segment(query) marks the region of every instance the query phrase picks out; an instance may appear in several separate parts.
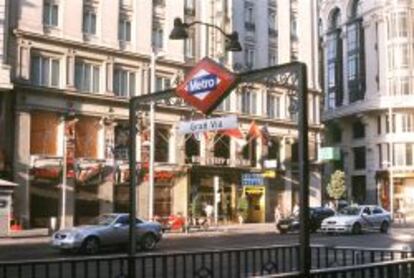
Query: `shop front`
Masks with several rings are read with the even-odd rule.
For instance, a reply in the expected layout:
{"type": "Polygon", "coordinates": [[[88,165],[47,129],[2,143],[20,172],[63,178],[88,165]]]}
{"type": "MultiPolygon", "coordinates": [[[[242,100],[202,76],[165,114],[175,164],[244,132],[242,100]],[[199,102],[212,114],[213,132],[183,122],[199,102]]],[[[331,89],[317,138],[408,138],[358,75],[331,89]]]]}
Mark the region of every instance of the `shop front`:
{"type": "Polygon", "coordinates": [[[240,185],[240,175],[246,170],[238,168],[211,166],[203,166],[193,165],[189,170],[190,180],[189,178],[188,216],[193,217],[202,217],[206,216],[204,209],[208,204],[214,207],[215,202],[217,202],[217,210],[219,223],[235,222],[237,219],[237,202],[238,196],[241,196],[240,185]],[[214,181],[215,177],[218,177],[218,189],[215,195],[214,181]]]}
{"type": "MultiPolygon", "coordinates": [[[[394,190],[393,194],[394,198],[393,203],[394,209],[394,213],[402,210],[405,214],[407,219],[411,219],[414,220],[414,172],[410,171],[394,171],[393,176],[392,182],[394,190]]],[[[385,171],[377,172],[378,197],[378,201],[381,206],[388,210],[390,209],[390,177],[389,173],[385,171]]]]}

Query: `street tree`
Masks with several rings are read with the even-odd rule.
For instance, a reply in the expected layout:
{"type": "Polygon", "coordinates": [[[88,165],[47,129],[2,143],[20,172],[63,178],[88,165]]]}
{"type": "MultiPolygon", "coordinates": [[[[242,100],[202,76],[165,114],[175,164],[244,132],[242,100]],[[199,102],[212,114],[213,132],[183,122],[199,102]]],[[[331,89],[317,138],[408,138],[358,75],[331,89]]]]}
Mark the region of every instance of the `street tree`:
{"type": "Polygon", "coordinates": [[[330,181],[327,186],[327,192],[329,196],[330,197],[336,201],[337,204],[338,200],[344,196],[346,191],[345,180],[345,174],[344,172],[340,170],[336,170],[330,177],[330,181]]]}

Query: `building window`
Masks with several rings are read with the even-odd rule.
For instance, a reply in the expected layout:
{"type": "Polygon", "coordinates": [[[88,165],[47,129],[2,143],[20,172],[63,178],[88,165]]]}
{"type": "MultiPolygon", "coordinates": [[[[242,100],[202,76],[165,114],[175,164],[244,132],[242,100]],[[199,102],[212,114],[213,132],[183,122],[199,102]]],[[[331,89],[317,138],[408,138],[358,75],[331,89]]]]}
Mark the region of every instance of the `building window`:
{"type": "Polygon", "coordinates": [[[332,17],[330,21],[331,26],[331,30],[327,36],[327,77],[328,89],[327,100],[328,108],[331,109],[342,105],[343,99],[342,76],[342,40],[340,37],[340,27],[339,25],[340,13],[337,8],[333,13],[332,17]]]}
{"type": "Polygon", "coordinates": [[[268,20],[269,28],[275,30],[277,29],[276,12],[277,11],[272,10],[268,10],[268,20]]]}
{"type": "Polygon", "coordinates": [[[355,147],[357,148],[353,148],[354,162],[354,170],[361,170],[365,169],[366,165],[366,148],[364,147],[355,147]]]}
{"type": "Polygon", "coordinates": [[[378,166],[381,170],[382,166],[383,157],[382,150],[382,146],[381,144],[377,144],[378,156],[378,166]]]}
{"type": "Polygon", "coordinates": [[[185,56],[188,58],[194,58],[194,38],[192,33],[185,41],[184,48],[185,56]]]}
{"type": "Polygon", "coordinates": [[[395,144],[394,145],[394,152],[393,156],[394,166],[413,166],[413,162],[414,152],[413,154],[414,148],[413,143],[397,143],[395,144]]]}
{"type": "Polygon", "coordinates": [[[157,125],[156,124],[155,141],[155,147],[156,145],[154,157],[155,162],[169,162],[169,143],[170,133],[168,128],[164,126],[165,127],[157,125]]]}
{"type": "Polygon", "coordinates": [[[135,87],[136,81],[135,74],[136,73],[121,69],[115,69],[114,72],[114,80],[113,89],[116,95],[122,97],[128,97],[134,95],[135,91],[135,87]]]}
{"type": "Polygon", "coordinates": [[[130,20],[126,19],[120,19],[119,21],[118,38],[119,40],[124,41],[131,41],[131,24],[130,20]]]}
{"type": "Polygon", "coordinates": [[[58,5],[54,3],[48,2],[50,1],[46,1],[44,2],[43,11],[43,24],[49,26],[58,26],[58,5]]]}
{"type": "Polygon", "coordinates": [[[269,57],[268,62],[269,66],[273,66],[277,64],[277,54],[275,53],[278,53],[274,50],[270,50],[269,53],[269,57]]]}
{"type": "Polygon", "coordinates": [[[157,25],[153,28],[152,33],[152,43],[155,48],[159,49],[163,49],[163,38],[164,36],[163,29],[162,27],[158,25],[157,27],[157,25]]]}
{"type": "Polygon", "coordinates": [[[414,132],[414,114],[410,114],[406,113],[408,114],[401,114],[401,131],[405,133],[408,132],[414,132]]]}
{"type": "Polygon", "coordinates": [[[239,94],[239,103],[240,107],[239,111],[242,113],[247,114],[256,114],[256,93],[247,89],[243,89],[239,94]]]}
{"type": "Polygon", "coordinates": [[[250,46],[245,46],[245,60],[246,66],[250,69],[254,67],[255,61],[255,57],[254,49],[250,46]]]}
{"type": "Polygon", "coordinates": [[[33,54],[31,58],[31,80],[34,85],[54,87],[59,87],[59,59],[56,58],[46,57],[37,54],[33,54]]]}
{"type": "Polygon", "coordinates": [[[216,109],[216,110],[221,111],[230,111],[231,109],[231,107],[230,96],[227,96],[219,105],[216,109]]]}
{"type": "Polygon", "coordinates": [[[171,87],[171,80],[169,78],[158,76],[156,76],[156,82],[155,87],[156,91],[160,91],[165,90],[171,87]]]}
{"type": "Polygon", "coordinates": [[[363,138],[365,137],[365,127],[363,123],[359,121],[355,122],[354,122],[352,126],[353,132],[353,137],[354,139],[363,138]]]}
{"type": "Polygon", "coordinates": [[[78,90],[88,92],[99,92],[100,75],[100,71],[99,66],[94,64],[82,61],[76,61],[75,66],[75,86],[78,90]]]}
{"type": "Polygon", "coordinates": [[[377,116],[377,133],[378,135],[381,134],[382,130],[381,123],[382,125],[381,116],[377,116]]]}
{"type": "Polygon", "coordinates": [[[354,19],[347,27],[347,61],[349,98],[350,102],[354,102],[358,100],[363,100],[365,93],[365,78],[364,55],[364,38],[362,25],[362,21],[359,19],[354,19]]]}
{"type": "Polygon", "coordinates": [[[267,116],[270,118],[281,118],[281,113],[280,109],[281,101],[281,97],[279,96],[274,95],[270,94],[267,94],[267,116]]]}
{"type": "Polygon", "coordinates": [[[199,157],[200,155],[200,142],[196,136],[198,135],[192,134],[188,134],[186,135],[185,136],[185,163],[194,163],[192,157],[199,157]]]}
{"type": "Polygon", "coordinates": [[[83,33],[92,34],[96,34],[96,12],[92,9],[86,8],[83,13],[83,33]]]}
{"type": "Polygon", "coordinates": [[[253,6],[249,5],[245,7],[245,22],[248,23],[254,23],[254,15],[253,6]]]}
{"type": "Polygon", "coordinates": [[[298,38],[298,29],[297,18],[296,14],[292,14],[291,19],[291,39],[293,40],[297,40],[298,38]]]}
{"type": "Polygon", "coordinates": [[[365,203],[366,199],[366,176],[352,176],[352,197],[355,203],[356,202],[357,204],[361,204],[365,203]]]}

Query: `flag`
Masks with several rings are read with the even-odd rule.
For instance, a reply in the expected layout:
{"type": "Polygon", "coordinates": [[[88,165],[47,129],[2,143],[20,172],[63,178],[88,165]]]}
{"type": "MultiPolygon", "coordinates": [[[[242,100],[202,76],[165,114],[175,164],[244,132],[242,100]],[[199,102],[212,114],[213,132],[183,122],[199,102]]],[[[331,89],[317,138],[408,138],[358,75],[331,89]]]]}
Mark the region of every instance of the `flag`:
{"type": "Polygon", "coordinates": [[[235,128],[233,129],[226,129],[221,131],[221,134],[230,137],[234,138],[238,139],[237,138],[241,139],[244,138],[244,137],[240,129],[239,128],[235,128]]]}
{"type": "Polygon", "coordinates": [[[255,122],[254,119],[250,125],[250,126],[249,130],[247,134],[248,140],[250,141],[254,139],[258,138],[262,136],[261,132],[259,128],[255,122]]]}
{"type": "Polygon", "coordinates": [[[269,148],[272,144],[271,138],[269,137],[271,137],[267,127],[267,124],[266,124],[262,127],[261,131],[262,139],[262,144],[266,146],[269,146],[269,148]]]}

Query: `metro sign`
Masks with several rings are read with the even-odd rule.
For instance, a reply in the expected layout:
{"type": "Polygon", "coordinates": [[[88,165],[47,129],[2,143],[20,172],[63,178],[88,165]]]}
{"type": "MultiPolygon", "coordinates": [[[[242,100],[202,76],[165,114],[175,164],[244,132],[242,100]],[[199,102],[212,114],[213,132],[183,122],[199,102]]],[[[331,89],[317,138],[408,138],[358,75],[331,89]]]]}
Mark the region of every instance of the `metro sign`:
{"type": "Polygon", "coordinates": [[[205,57],[192,69],[186,77],[183,83],[180,84],[176,89],[176,94],[182,98],[189,104],[196,108],[205,114],[211,113],[230,92],[234,84],[236,79],[235,75],[212,60],[206,57],[205,57]]]}

